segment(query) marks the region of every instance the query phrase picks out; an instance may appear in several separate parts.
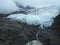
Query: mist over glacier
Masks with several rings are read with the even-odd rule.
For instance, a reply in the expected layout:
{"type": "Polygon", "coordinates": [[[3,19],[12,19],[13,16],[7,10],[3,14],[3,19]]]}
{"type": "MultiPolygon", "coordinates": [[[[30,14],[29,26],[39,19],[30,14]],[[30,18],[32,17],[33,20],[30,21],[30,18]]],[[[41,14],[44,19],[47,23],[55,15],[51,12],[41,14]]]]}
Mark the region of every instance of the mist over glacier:
{"type": "MultiPolygon", "coordinates": [[[[4,13],[3,14],[7,14],[8,13],[14,12],[20,10],[21,7],[23,11],[23,9],[27,10],[26,12],[27,14],[20,14],[19,12],[18,14],[11,14],[11,15],[7,16],[7,18],[11,18],[12,20],[17,20],[22,22],[24,22],[28,24],[40,25],[40,24],[48,27],[48,26],[51,26],[52,23],[53,23],[53,18],[55,18],[59,14],[59,7],[60,7],[59,3],[60,4],[60,1],[59,0],[53,0],[51,1],[51,0],[0,0],[0,14],[4,13]],[[33,9],[32,7],[34,7],[33,9]],[[29,6],[29,7],[28,7],[29,6]],[[28,10],[27,9],[28,9],[28,10]]],[[[23,12],[22,12],[23,13],[23,12]]]]}
{"type": "Polygon", "coordinates": [[[5,14],[10,13],[16,11],[20,10],[19,9],[14,2],[15,1],[9,0],[0,0],[0,14],[5,14]]]}
{"type": "Polygon", "coordinates": [[[18,0],[14,0],[15,2],[19,4],[24,6],[25,7],[29,5],[29,6],[38,8],[42,7],[53,6],[58,6],[59,8],[60,4],[60,0],[21,0],[23,1],[20,0],[16,1],[18,0]]]}

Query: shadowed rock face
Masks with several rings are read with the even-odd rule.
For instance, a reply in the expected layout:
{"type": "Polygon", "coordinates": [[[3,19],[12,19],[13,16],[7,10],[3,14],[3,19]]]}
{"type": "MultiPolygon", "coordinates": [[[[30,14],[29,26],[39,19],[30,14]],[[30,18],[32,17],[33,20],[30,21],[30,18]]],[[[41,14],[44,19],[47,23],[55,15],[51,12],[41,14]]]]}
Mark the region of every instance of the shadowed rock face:
{"type": "Polygon", "coordinates": [[[52,26],[53,26],[53,30],[54,29],[59,32],[60,32],[60,13],[54,20],[54,22],[52,26]]]}
{"type": "Polygon", "coordinates": [[[53,38],[55,34],[55,33],[54,29],[53,31],[51,27],[46,27],[48,28],[45,28],[39,31],[41,32],[37,35],[40,35],[38,37],[41,42],[43,42],[44,45],[50,45],[50,41],[52,37],[53,38]]]}
{"type": "Polygon", "coordinates": [[[55,37],[51,39],[51,45],[60,45],[60,14],[54,19],[54,23],[52,25],[52,29],[56,31],[55,37]]]}
{"type": "Polygon", "coordinates": [[[14,21],[12,21],[8,19],[3,18],[1,19],[0,20],[0,45],[25,45],[25,43],[29,42],[27,41],[35,40],[36,39],[35,35],[38,29],[38,27],[33,25],[27,25],[26,23],[22,23],[14,21]]]}

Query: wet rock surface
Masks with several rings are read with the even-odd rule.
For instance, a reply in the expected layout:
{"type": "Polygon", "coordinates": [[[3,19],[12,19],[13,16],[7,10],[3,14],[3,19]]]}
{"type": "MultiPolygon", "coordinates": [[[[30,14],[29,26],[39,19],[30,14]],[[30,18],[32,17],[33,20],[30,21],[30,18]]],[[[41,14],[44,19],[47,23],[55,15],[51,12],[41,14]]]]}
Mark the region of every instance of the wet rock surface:
{"type": "Polygon", "coordinates": [[[36,33],[38,29],[37,26],[31,25],[27,25],[27,24],[14,21],[12,21],[8,19],[2,18],[4,19],[0,19],[0,45],[26,45],[24,44],[28,42],[29,41],[37,39],[35,37],[35,33],[36,33]]]}
{"type": "MultiPolygon", "coordinates": [[[[39,26],[29,25],[28,25],[25,23],[23,23],[12,20],[5,18],[0,18],[0,45],[24,45],[28,42],[33,41],[31,40],[36,40],[36,34],[39,29],[39,26]]],[[[41,42],[43,42],[44,45],[60,45],[60,15],[56,17],[54,23],[53,22],[52,27],[45,28],[40,31],[38,35],[39,35],[38,38],[41,42]]]]}

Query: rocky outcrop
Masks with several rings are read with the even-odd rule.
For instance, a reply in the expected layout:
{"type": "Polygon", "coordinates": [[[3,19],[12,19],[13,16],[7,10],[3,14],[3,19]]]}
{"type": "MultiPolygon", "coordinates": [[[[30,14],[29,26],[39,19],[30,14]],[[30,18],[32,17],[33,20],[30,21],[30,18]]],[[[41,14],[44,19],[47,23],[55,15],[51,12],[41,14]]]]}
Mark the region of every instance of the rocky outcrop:
{"type": "Polygon", "coordinates": [[[60,14],[54,19],[54,23],[52,25],[52,29],[56,31],[54,38],[51,39],[51,45],[60,45],[60,14]]]}
{"type": "Polygon", "coordinates": [[[38,29],[38,27],[33,25],[27,25],[26,23],[22,23],[11,20],[5,18],[1,18],[3,19],[0,19],[0,45],[25,45],[25,43],[29,42],[27,41],[35,40],[36,39],[35,35],[38,29]]]}
{"type": "MultiPolygon", "coordinates": [[[[0,45],[24,45],[28,42],[35,40],[36,40],[36,34],[39,29],[39,24],[38,26],[32,25],[28,25],[25,23],[23,23],[16,21],[5,18],[2,18],[1,16],[0,21],[0,45]]],[[[39,35],[38,33],[38,37],[39,41],[40,41],[45,45],[60,45],[60,15],[58,16],[53,20],[55,20],[53,24],[52,23],[52,27],[45,28],[40,30],[39,35]]]]}

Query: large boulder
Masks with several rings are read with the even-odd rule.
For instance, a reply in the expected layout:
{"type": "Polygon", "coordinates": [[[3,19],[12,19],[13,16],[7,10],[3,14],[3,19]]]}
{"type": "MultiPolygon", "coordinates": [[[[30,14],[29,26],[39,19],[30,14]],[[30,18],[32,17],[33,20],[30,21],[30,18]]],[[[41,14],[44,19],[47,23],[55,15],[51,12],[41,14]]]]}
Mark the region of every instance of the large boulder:
{"type": "Polygon", "coordinates": [[[35,40],[32,41],[27,43],[26,45],[44,45],[40,42],[41,41],[35,40]]]}

